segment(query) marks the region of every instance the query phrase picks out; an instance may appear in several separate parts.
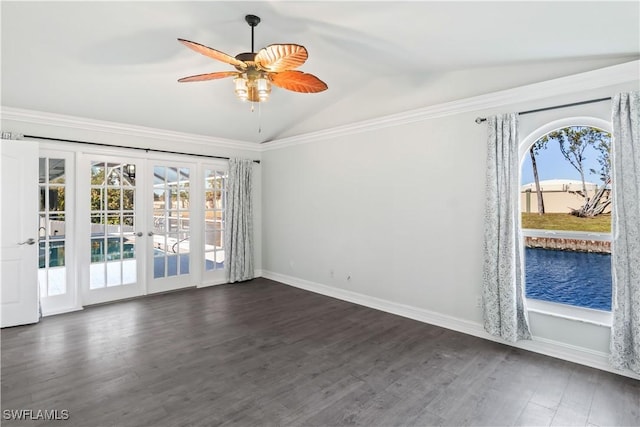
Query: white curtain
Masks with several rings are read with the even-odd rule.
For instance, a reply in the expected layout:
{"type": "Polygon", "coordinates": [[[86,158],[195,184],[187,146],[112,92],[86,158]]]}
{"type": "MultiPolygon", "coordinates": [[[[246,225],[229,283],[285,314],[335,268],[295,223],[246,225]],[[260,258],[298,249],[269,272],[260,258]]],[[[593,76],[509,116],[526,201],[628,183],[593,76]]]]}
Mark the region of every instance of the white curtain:
{"type": "Polygon", "coordinates": [[[613,240],[612,244],[613,300],[612,309],[613,319],[610,348],[612,366],[621,369],[629,369],[640,375],[640,92],[618,94],[613,100],[612,122],[613,126],[612,157],[613,209],[612,226],[613,240]]]}
{"type": "Polygon", "coordinates": [[[523,339],[531,339],[528,318],[524,306],[523,248],[520,231],[519,190],[518,122],[516,113],[497,116],[487,118],[489,132],[487,162],[485,216],[483,283],[482,295],[483,303],[484,327],[486,331],[493,335],[512,342],[523,339]]]}
{"type": "Polygon", "coordinates": [[[226,280],[230,283],[254,279],[253,246],[253,223],[252,200],[252,160],[238,159],[229,159],[229,176],[227,184],[227,205],[225,239],[225,256],[226,280]]]}

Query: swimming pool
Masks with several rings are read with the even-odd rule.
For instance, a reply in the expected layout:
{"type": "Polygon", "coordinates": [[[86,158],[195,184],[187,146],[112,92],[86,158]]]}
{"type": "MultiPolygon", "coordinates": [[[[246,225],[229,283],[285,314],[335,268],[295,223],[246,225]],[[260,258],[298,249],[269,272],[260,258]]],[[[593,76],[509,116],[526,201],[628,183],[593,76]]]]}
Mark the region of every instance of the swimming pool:
{"type": "Polygon", "coordinates": [[[535,299],[594,309],[611,311],[612,280],[611,271],[611,254],[564,251],[533,248],[525,248],[525,263],[526,281],[525,286],[527,298],[535,299]]]}

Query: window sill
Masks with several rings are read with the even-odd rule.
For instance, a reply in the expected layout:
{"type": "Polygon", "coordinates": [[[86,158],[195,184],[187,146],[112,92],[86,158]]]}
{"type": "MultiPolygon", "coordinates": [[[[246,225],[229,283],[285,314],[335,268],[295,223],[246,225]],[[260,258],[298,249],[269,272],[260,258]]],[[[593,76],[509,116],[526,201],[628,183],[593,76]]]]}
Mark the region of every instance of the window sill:
{"type": "Polygon", "coordinates": [[[612,312],[579,307],[527,298],[525,301],[525,306],[528,312],[530,312],[582,322],[604,327],[611,327],[612,323],[612,312]]]}

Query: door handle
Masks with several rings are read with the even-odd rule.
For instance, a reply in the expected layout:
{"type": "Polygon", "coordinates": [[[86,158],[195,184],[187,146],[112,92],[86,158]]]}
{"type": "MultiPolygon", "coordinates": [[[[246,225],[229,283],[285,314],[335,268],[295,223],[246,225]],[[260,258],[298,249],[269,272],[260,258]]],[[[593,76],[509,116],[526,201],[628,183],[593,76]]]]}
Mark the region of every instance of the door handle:
{"type": "Polygon", "coordinates": [[[148,232],[148,236],[153,236],[154,234],[154,232],[150,231],[148,232]]]}
{"type": "Polygon", "coordinates": [[[36,243],[35,239],[31,238],[30,238],[25,241],[21,243],[18,243],[18,245],[32,245],[36,243]]]}
{"type": "Polygon", "coordinates": [[[144,233],[142,232],[138,232],[134,234],[138,237],[142,237],[144,233]]]}

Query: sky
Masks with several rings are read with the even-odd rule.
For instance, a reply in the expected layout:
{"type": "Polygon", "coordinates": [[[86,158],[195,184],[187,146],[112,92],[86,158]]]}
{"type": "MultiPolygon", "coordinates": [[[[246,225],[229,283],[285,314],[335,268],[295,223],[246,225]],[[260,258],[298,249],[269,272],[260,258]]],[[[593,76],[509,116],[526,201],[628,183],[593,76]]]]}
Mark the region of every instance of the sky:
{"type": "MultiPolygon", "coordinates": [[[[536,157],[536,162],[540,181],[551,179],[571,179],[580,180],[580,174],[563,156],[556,141],[548,141],[546,149],[540,151],[536,157]]],[[[598,171],[600,168],[597,160],[598,152],[589,146],[585,151],[586,162],[584,162],[585,176],[585,180],[600,185],[602,184],[599,174],[591,174],[588,169],[592,168],[598,171]]],[[[522,162],[521,177],[521,185],[535,182],[534,181],[530,157],[528,151],[522,162]]]]}

